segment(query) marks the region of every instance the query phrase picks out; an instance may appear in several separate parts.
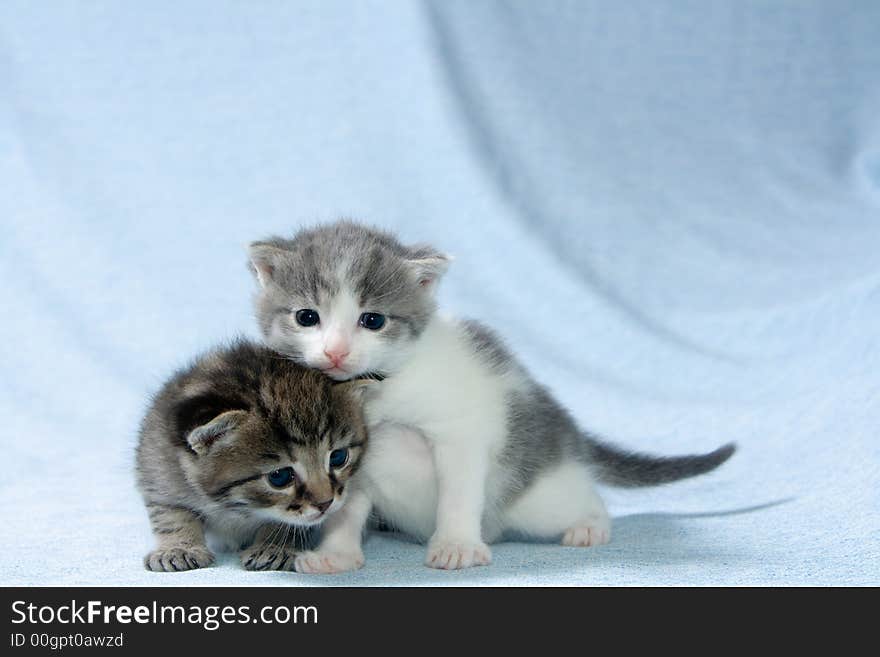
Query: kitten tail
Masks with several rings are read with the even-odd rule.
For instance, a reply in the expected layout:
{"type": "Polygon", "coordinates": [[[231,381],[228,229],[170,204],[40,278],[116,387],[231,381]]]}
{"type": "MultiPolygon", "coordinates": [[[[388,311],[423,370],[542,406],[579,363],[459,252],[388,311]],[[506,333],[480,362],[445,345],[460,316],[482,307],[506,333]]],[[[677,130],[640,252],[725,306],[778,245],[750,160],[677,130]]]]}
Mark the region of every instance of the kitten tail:
{"type": "Polygon", "coordinates": [[[731,442],[707,454],[672,457],[657,457],[645,454],[628,452],[597,441],[591,437],[587,436],[583,446],[587,458],[594,468],[596,474],[601,482],[612,486],[629,488],[664,484],[710,472],[728,460],[736,450],[736,445],[731,442]]]}

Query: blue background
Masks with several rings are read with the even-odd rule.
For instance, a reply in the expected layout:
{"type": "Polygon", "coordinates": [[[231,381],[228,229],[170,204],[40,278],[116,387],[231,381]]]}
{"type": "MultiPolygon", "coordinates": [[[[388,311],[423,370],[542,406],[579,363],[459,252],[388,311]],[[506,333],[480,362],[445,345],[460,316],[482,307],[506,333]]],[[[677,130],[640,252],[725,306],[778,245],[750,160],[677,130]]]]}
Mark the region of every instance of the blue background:
{"type": "Polygon", "coordinates": [[[0,301],[1,524],[2,584],[879,584],[880,567],[880,2],[845,0],[565,2],[61,2],[0,4],[0,301]],[[365,569],[335,578],[241,571],[232,555],[206,571],[169,575],[144,572],[140,559],[153,543],[131,474],[136,429],[150,392],[191,355],[241,332],[257,336],[250,305],[254,284],[245,266],[245,245],[253,239],[345,215],[394,229],[407,241],[429,241],[457,257],[440,290],[444,310],[490,322],[585,426],[629,447],[664,453],[704,451],[734,439],[742,451],[713,475],[661,488],[606,492],[616,529],[611,545],[589,550],[514,543],[496,546],[493,566],[459,573],[434,572],[421,566],[423,548],[385,534],[367,542],[365,569]]]}

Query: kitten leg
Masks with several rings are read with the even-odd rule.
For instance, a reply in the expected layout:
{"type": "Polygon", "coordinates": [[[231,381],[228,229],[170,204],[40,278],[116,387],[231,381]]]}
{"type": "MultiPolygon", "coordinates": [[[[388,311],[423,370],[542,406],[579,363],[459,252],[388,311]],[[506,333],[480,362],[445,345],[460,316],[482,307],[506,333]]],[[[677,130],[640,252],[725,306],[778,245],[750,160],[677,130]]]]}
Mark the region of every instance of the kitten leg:
{"type": "Polygon", "coordinates": [[[158,542],[158,547],[145,557],[144,564],[148,570],[160,572],[184,571],[208,566],[214,562],[214,556],[206,546],[202,521],[193,511],[185,507],[164,505],[156,503],[148,503],[147,508],[153,532],[158,542]]]}
{"type": "Polygon", "coordinates": [[[294,562],[297,551],[295,547],[296,532],[299,530],[291,525],[268,523],[261,526],[258,530],[251,545],[240,553],[240,559],[243,567],[248,570],[261,571],[271,570],[280,571],[294,571],[294,562]]]}
{"type": "Polygon", "coordinates": [[[611,536],[611,521],[605,505],[588,476],[586,484],[582,489],[578,489],[580,496],[579,502],[575,506],[577,514],[574,521],[570,523],[563,536],[561,543],[566,546],[577,547],[591,547],[609,543],[611,536]]]}
{"type": "Polygon", "coordinates": [[[504,528],[539,538],[562,538],[562,545],[588,547],[604,544],[610,540],[611,528],[610,518],[603,502],[596,491],[587,468],[580,463],[572,462],[563,464],[538,476],[531,486],[519,496],[516,500],[504,513],[504,528]]]}
{"type": "Polygon", "coordinates": [[[438,493],[438,503],[435,531],[428,543],[425,565],[434,568],[451,570],[484,565],[491,563],[491,550],[481,538],[482,517],[485,494],[485,482],[488,472],[488,455],[484,449],[484,441],[476,440],[470,442],[432,441],[434,461],[437,473],[438,493]]]}
{"type": "Polygon", "coordinates": [[[364,565],[364,557],[362,549],[362,535],[372,507],[371,501],[363,491],[353,491],[342,509],[330,516],[322,525],[322,539],[318,550],[301,553],[295,558],[295,570],[300,573],[323,574],[335,573],[359,569],[364,565]]]}

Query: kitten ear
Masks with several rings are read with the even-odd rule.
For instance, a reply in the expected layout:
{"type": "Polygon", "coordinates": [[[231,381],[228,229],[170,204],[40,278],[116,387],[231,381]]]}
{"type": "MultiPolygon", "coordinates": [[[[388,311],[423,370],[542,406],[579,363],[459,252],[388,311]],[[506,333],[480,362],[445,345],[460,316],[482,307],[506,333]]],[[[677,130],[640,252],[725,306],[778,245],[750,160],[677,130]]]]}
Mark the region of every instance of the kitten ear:
{"type": "Polygon", "coordinates": [[[333,389],[335,394],[344,396],[354,401],[359,405],[363,403],[369,391],[375,387],[379,382],[371,379],[354,379],[336,384],[333,389]]]}
{"type": "Polygon", "coordinates": [[[253,242],[248,248],[250,269],[255,275],[262,288],[264,288],[272,281],[282,257],[287,253],[285,250],[269,244],[258,242],[253,242]]]}
{"type": "Polygon", "coordinates": [[[418,280],[418,284],[422,287],[433,287],[433,285],[446,271],[453,258],[449,255],[425,249],[419,249],[412,254],[407,260],[414,272],[418,280]]]}
{"type": "Polygon", "coordinates": [[[200,456],[205,454],[216,442],[224,437],[242,421],[247,415],[247,411],[239,410],[231,410],[218,415],[205,424],[195,427],[187,436],[187,443],[200,456]]]}

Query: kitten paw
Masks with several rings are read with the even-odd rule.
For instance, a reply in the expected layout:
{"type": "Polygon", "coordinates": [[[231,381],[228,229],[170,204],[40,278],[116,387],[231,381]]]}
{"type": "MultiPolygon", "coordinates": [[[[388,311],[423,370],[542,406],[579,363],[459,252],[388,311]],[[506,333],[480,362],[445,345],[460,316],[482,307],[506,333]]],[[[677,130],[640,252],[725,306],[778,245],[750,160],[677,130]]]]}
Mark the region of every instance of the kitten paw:
{"type": "Polygon", "coordinates": [[[330,574],[356,570],[362,567],[365,562],[363,552],[337,552],[317,550],[302,553],[297,556],[295,562],[295,570],[300,573],[315,574],[330,574]]]}
{"type": "Polygon", "coordinates": [[[432,539],[429,544],[425,561],[425,565],[432,568],[452,570],[491,564],[491,551],[488,545],[480,541],[468,541],[436,540],[432,539]]]}
{"type": "Polygon", "coordinates": [[[144,559],[146,569],[156,572],[174,572],[191,570],[206,567],[212,564],[216,558],[205,546],[181,546],[170,548],[160,548],[149,553],[144,559]]]}
{"type": "Polygon", "coordinates": [[[591,525],[585,525],[571,528],[566,531],[562,540],[562,544],[566,546],[579,547],[589,547],[596,546],[608,543],[610,539],[610,526],[606,523],[599,523],[591,525]]]}
{"type": "Polygon", "coordinates": [[[291,546],[269,544],[267,545],[254,545],[241,552],[240,557],[242,565],[245,569],[253,571],[294,571],[294,563],[297,553],[291,546]]]}

